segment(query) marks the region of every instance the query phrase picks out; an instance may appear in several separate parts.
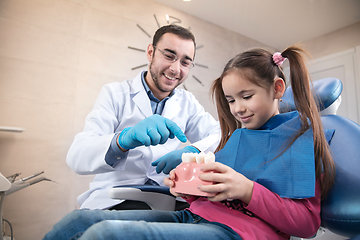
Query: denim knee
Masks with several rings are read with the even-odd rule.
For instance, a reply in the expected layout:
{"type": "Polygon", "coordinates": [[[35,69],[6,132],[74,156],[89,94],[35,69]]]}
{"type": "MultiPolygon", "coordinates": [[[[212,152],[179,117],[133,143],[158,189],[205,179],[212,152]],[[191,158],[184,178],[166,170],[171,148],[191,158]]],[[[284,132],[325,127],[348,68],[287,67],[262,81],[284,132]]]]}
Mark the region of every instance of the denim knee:
{"type": "Polygon", "coordinates": [[[135,221],[113,220],[104,220],[93,225],[84,232],[80,239],[81,240],[99,240],[124,239],[143,239],[144,236],[139,236],[147,233],[144,230],[146,223],[145,221],[135,221]]]}
{"type": "Polygon", "coordinates": [[[54,240],[52,239],[61,240],[76,239],[89,227],[94,223],[101,221],[94,218],[93,214],[88,210],[74,210],[61,219],[59,222],[54,225],[52,230],[46,234],[43,240],[54,240]]]}

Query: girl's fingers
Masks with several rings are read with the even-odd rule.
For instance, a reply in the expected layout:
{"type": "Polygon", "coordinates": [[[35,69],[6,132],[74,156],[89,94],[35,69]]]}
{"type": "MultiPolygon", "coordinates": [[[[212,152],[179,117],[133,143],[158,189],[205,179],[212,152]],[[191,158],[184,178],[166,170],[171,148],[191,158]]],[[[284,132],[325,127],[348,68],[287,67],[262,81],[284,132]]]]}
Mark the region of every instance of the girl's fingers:
{"type": "Polygon", "coordinates": [[[214,182],[217,183],[221,183],[225,181],[225,177],[223,173],[206,172],[204,173],[203,173],[199,175],[199,179],[203,180],[204,181],[214,182]]]}
{"type": "Polygon", "coordinates": [[[200,174],[199,177],[200,179],[204,181],[219,182],[223,182],[224,180],[224,176],[231,168],[223,164],[216,162],[212,163],[205,163],[201,168],[201,170],[205,173],[200,174]]]}
{"type": "Polygon", "coordinates": [[[166,186],[170,187],[170,188],[174,186],[174,182],[173,181],[170,177],[166,177],[166,179],[165,177],[163,181],[166,186]]]}
{"type": "Polygon", "coordinates": [[[174,192],[171,188],[175,186],[175,179],[176,177],[175,170],[174,168],[171,172],[170,170],[169,177],[164,178],[164,180],[163,181],[166,186],[170,187],[170,193],[176,197],[184,197],[184,195],[179,193],[174,192]]]}
{"type": "Polygon", "coordinates": [[[166,186],[170,187],[170,188],[174,186],[176,184],[174,183],[176,176],[174,168],[171,172],[170,170],[169,176],[164,178],[164,180],[163,181],[166,186]]]}
{"type": "Polygon", "coordinates": [[[205,172],[211,171],[218,172],[225,172],[229,167],[225,165],[218,162],[214,162],[212,163],[207,163],[203,164],[203,166],[201,168],[202,171],[205,172]]]}
{"type": "Polygon", "coordinates": [[[176,176],[175,171],[175,169],[174,169],[170,171],[169,175],[170,179],[174,180],[176,176]]]}
{"type": "Polygon", "coordinates": [[[213,197],[208,197],[209,200],[213,202],[219,202],[227,199],[226,195],[222,193],[220,193],[218,194],[213,197]]]}
{"type": "Polygon", "coordinates": [[[217,183],[218,184],[206,185],[200,185],[198,186],[199,190],[209,193],[220,193],[224,191],[226,187],[225,184],[217,183]]]}
{"type": "Polygon", "coordinates": [[[218,184],[214,185],[203,185],[199,186],[199,189],[202,191],[209,193],[216,193],[216,195],[212,197],[206,197],[211,201],[216,202],[224,200],[229,198],[228,197],[226,191],[224,191],[225,187],[224,184],[218,184]]]}
{"type": "Polygon", "coordinates": [[[201,169],[205,172],[199,175],[200,180],[212,182],[214,183],[210,185],[200,185],[199,188],[202,191],[210,193],[216,193],[216,196],[208,198],[212,201],[221,201],[225,199],[238,199],[243,201],[247,203],[251,200],[253,187],[253,182],[241,174],[229,167],[220,163],[210,163],[208,164],[204,164],[203,169],[201,169]]]}

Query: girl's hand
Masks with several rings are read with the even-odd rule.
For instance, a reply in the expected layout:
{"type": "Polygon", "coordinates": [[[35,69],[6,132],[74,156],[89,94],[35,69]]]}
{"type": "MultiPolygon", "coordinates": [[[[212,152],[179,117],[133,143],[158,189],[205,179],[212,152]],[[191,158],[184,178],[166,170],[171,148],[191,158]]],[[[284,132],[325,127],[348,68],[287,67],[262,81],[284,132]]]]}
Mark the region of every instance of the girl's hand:
{"type": "Polygon", "coordinates": [[[169,177],[164,178],[163,183],[170,188],[170,193],[176,197],[181,197],[185,199],[189,199],[194,196],[184,194],[180,194],[173,191],[172,188],[175,184],[175,177],[176,179],[175,169],[174,169],[169,173],[169,177]]]}
{"type": "Polygon", "coordinates": [[[207,163],[203,165],[202,169],[203,173],[198,176],[201,180],[214,182],[214,185],[200,185],[199,188],[202,191],[212,193],[218,193],[213,197],[207,197],[211,201],[220,201],[228,199],[237,199],[242,201],[247,204],[249,204],[251,199],[254,185],[252,181],[247,178],[243,175],[237,172],[231,168],[223,164],[216,162],[212,163],[207,163]],[[212,170],[214,172],[208,172],[212,170]]]}

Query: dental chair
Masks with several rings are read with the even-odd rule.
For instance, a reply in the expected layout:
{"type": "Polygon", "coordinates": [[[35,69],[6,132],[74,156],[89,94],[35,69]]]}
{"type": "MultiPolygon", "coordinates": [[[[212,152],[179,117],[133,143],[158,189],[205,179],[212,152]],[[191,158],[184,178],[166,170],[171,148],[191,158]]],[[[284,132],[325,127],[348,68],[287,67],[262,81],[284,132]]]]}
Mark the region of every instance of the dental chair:
{"type": "MultiPolygon", "coordinates": [[[[353,239],[360,239],[360,159],[359,155],[360,143],[360,126],[356,123],[342,116],[335,115],[341,101],[342,84],[340,80],[335,78],[326,78],[312,82],[313,93],[318,102],[320,112],[323,125],[325,129],[335,129],[334,135],[330,143],[330,147],[333,154],[336,167],[336,173],[335,182],[327,196],[322,202],[321,215],[321,226],[336,234],[353,239]]],[[[170,193],[168,188],[156,186],[120,186],[109,189],[109,196],[114,199],[133,200],[142,201],[148,204],[152,209],[165,210],[174,210],[175,204],[175,198],[170,193]]],[[[280,104],[280,111],[283,112],[296,110],[290,86],[286,91],[280,104]]],[[[300,239],[294,237],[291,239],[300,239]]]]}
{"type": "MultiPolygon", "coordinates": [[[[360,158],[357,151],[360,144],[360,126],[356,123],[342,116],[335,115],[341,101],[342,84],[340,80],[335,78],[326,78],[313,82],[313,93],[319,104],[319,109],[324,129],[335,129],[334,135],[330,143],[330,147],[333,155],[336,167],[336,171],[335,182],[327,196],[322,202],[321,207],[321,223],[322,227],[341,236],[350,237],[360,238],[360,158]]],[[[280,112],[295,110],[292,92],[289,87],[284,95],[283,100],[280,104],[280,112]]]]}
{"type": "Polygon", "coordinates": [[[3,219],[3,208],[4,200],[5,196],[9,195],[23,189],[40,182],[45,181],[53,181],[45,177],[40,177],[38,176],[44,173],[44,171],[24,178],[18,179],[17,179],[21,173],[17,173],[7,177],[4,177],[0,171],[0,240],[11,239],[13,239],[13,234],[12,227],[9,221],[3,219]],[[3,236],[4,231],[3,230],[3,221],[7,223],[8,223],[9,226],[11,231],[11,236],[3,236]]]}

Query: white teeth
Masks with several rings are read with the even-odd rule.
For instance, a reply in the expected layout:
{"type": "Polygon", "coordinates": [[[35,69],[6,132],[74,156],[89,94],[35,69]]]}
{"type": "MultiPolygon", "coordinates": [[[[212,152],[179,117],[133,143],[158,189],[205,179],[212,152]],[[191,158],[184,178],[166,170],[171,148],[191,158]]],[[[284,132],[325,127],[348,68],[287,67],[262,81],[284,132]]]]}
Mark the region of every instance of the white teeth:
{"type": "Polygon", "coordinates": [[[182,158],[182,162],[190,162],[190,156],[189,158],[188,153],[183,153],[181,157],[182,158]]]}
{"type": "Polygon", "coordinates": [[[165,74],[164,74],[166,78],[170,79],[171,80],[175,80],[176,78],[175,77],[173,78],[165,74]]]}
{"type": "Polygon", "coordinates": [[[182,156],[182,161],[185,162],[196,162],[196,154],[194,153],[183,153],[182,156]]]}
{"type": "Polygon", "coordinates": [[[205,153],[204,152],[200,152],[200,153],[196,155],[196,162],[199,164],[204,163],[205,153]]]}
{"type": "Polygon", "coordinates": [[[211,152],[209,152],[206,154],[202,152],[198,154],[196,153],[183,153],[182,156],[182,161],[185,162],[197,162],[198,164],[203,163],[208,163],[215,162],[215,155],[211,152]]]}
{"type": "Polygon", "coordinates": [[[209,152],[205,155],[204,162],[207,163],[215,162],[215,156],[213,152],[209,152]]]}

